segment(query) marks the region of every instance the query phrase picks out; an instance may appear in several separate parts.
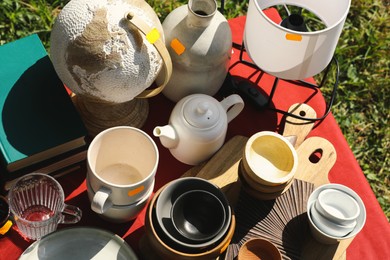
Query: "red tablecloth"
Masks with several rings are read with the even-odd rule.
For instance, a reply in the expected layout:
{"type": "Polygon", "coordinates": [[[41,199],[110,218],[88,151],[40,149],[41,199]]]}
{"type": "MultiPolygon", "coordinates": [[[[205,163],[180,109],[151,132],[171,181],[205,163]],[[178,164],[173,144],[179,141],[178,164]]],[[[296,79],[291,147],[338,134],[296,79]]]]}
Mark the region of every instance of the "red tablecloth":
{"type": "MultiPolygon", "coordinates": [[[[332,114],[329,114],[326,119],[316,124],[309,136],[319,136],[327,139],[335,146],[337,153],[337,161],[329,174],[330,182],[343,184],[355,190],[363,200],[367,211],[367,220],[363,229],[355,238],[347,250],[347,259],[381,259],[390,257],[390,231],[389,224],[344,137],[332,114]]],[[[91,210],[86,190],[86,170],[84,166],[82,169],[62,177],[59,180],[63,187],[66,195],[66,203],[79,206],[83,211],[83,218],[76,226],[89,226],[102,228],[118,234],[126,240],[139,256],[138,242],[144,233],[144,224],[145,210],[133,221],[122,224],[114,224],[103,220],[91,210]]],[[[282,122],[282,115],[268,110],[259,111],[248,103],[245,107],[243,112],[229,124],[227,136],[227,140],[236,135],[250,136],[259,131],[268,130],[281,133],[283,128],[282,122]]],[[[309,90],[282,81],[279,85],[273,99],[273,105],[278,108],[286,110],[293,104],[299,102],[305,102],[311,105],[320,115],[324,110],[324,99],[320,91],[316,94],[309,90]]],[[[156,177],[155,191],[169,181],[177,178],[192,167],[181,163],[172,157],[168,150],[162,146],[159,140],[153,137],[157,144],[160,152],[160,161],[156,177]]],[[[152,136],[152,131],[155,126],[167,124],[169,116],[174,104],[166,99],[162,94],[149,99],[150,111],[146,124],[142,129],[152,136]]],[[[233,49],[230,73],[234,76],[249,79],[253,82],[257,82],[261,89],[269,93],[274,78],[264,73],[260,73],[241,63],[237,63],[239,50],[233,49]]],[[[0,239],[0,259],[17,259],[20,255],[33,241],[24,240],[14,227],[6,236],[0,239]]],[[[233,34],[233,41],[241,45],[245,17],[240,17],[229,21],[233,34]]],[[[59,229],[69,227],[69,225],[60,225],[59,229]]],[[[216,97],[220,99],[223,95],[221,91],[216,97]]]]}

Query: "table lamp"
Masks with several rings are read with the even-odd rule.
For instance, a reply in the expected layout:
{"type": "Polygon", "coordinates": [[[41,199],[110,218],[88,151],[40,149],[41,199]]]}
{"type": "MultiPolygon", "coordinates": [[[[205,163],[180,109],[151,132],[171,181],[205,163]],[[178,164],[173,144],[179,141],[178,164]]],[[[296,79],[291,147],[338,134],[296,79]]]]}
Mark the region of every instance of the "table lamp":
{"type": "Polygon", "coordinates": [[[71,0],[62,10],[56,19],[51,32],[51,59],[58,75],[64,84],[75,94],[74,102],[91,136],[95,136],[104,129],[115,126],[126,125],[141,128],[145,122],[148,115],[149,107],[146,99],[160,93],[169,80],[172,70],[172,63],[164,42],[162,26],[157,15],[148,3],[142,0],[115,1],[103,0],[71,0]],[[163,77],[159,86],[150,88],[157,77],[163,77]]]}
{"type": "MultiPolygon", "coordinates": [[[[244,32],[243,43],[243,47],[254,64],[263,71],[271,75],[276,77],[273,90],[271,92],[271,97],[279,79],[298,81],[302,81],[316,75],[324,70],[328,70],[332,60],[336,62],[338,78],[338,64],[334,57],[334,52],[350,7],[350,0],[329,0],[325,1],[299,0],[290,1],[278,0],[250,0],[248,8],[244,32]],[[279,13],[282,17],[282,22],[278,24],[271,20],[263,11],[272,7],[279,9],[285,9],[286,17],[279,13]],[[319,21],[315,28],[310,28],[306,23],[309,19],[319,21]],[[303,13],[309,18],[305,21],[303,13]],[[296,11],[291,13],[290,9],[296,11]]],[[[333,103],[336,85],[335,86],[330,103],[333,103]]],[[[329,111],[331,104],[328,104],[326,115],[329,111]]],[[[239,58],[242,60],[242,53],[239,58]]]]}

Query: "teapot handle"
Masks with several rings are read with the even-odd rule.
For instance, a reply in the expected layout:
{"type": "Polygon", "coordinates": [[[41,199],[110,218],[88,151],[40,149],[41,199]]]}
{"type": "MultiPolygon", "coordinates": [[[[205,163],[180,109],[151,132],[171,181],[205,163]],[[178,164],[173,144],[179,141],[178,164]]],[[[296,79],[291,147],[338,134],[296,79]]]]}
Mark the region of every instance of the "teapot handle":
{"type": "Polygon", "coordinates": [[[221,101],[220,103],[225,110],[227,114],[227,123],[228,123],[238,115],[243,110],[244,106],[244,102],[242,98],[238,95],[236,94],[232,94],[221,101]]]}
{"type": "Polygon", "coordinates": [[[131,25],[136,27],[141,33],[145,35],[147,40],[156,48],[162,59],[164,64],[164,79],[163,83],[159,86],[153,89],[145,90],[135,97],[137,98],[147,98],[152,97],[160,93],[164,88],[168,82],[172,74],[172,63],[171,58],[167,49],[158,32],[155,28],[152,28],[142,20],[142,19],[130,12],[126,14],[125,18],[131,25]]]}

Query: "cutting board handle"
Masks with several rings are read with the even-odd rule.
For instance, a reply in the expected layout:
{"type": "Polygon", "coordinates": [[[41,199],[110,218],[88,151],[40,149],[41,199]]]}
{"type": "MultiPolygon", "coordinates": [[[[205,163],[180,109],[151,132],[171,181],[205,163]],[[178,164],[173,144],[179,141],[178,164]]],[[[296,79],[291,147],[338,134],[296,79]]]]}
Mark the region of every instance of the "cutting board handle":
{"type": "Polygon", "coordinates": [[[296,176],[296,178],[310,182],[312,182],[317,187],[324,184],[329,183],[328,174],[334,165],[337,159],[337,154],[335,149],[331,142],[321,137],[309,137],[298,147],[297,151],[299,160],[298,163],[298,170],[296,176]]]}
{"type": "MultiPolygon", "coordinates": [[[[314,125],[314,121],[310,121],[297,118],[291,116],[287,116],[285,122],[283,133],[284,137],[292,136],[296,137],[294,145],[295,148],[299,147],[305,139],[312,129],[314,125]]],[[[289,113],[298,116],[306,118],[316,118],[316,113],[314,109],[308,105],[303,103],[297,103],[292,105],[289,109],[289,113]]]]}

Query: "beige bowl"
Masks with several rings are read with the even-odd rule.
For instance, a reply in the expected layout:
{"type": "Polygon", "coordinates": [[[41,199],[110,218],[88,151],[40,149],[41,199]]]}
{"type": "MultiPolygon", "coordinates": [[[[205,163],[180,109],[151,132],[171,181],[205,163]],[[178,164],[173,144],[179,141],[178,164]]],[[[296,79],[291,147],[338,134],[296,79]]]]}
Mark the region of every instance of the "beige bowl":
{"type": "Polygon", "coordinates": [[[155,194],[148,206],[145,218],[145,223],[146,237],[148,242],[155,252],[157,254],[164,259],[183,259],[187,260],[192,259],[214,259],[221,255],[221,254],[225,252],[233,236],[236,225],[235,214],[232,211],[232,216],[230,226],[224,237],[220,243],[216,244],[213,248],[209,248],[205,251],[197,253],[185,253],[174,249],[165,243],[156,230],[158,224],[155,217],[155,207],[156,201],[159,195],[164,188],[165,187],[161,187],[155,194]]]}
{"type": "Polygon", "coordinates": [[[298,166],[298,158],[296,150],[286,138],[279,134],[268,131],[263,131],[252,135],[246,143],[242,159],[244,164],[244,168],[248,176],[259,184],[270,186],[277,186],[285,184],[293,178],[298,166]]]}
{"type": "Polygon", "coordinates": [[[282,258],[281,254],[277,247],[272,243],[269,241],[265,239],[259,238],[254,238],[246,241],[241,247],[239,251],[238,258],[238,260],[259,260],[263,259],[270,260],[281,260],[282,258]]]}
{"type": "Polygon", "coordinates": [[[293,180],[293,178],[288,181],[285,183],[280,185],[272,186],[262,184],[253,179],[252,178],[248,173],[248,169],[244,166],[248,167],[246,163],[242,162],[245,160],[241,160],[239,168],[239,170],[241,174],[242,179],[244,179],[246,184],[252,189],[262,193],[270,194],[274,194],[284,192],[291,184],[293,180]]]}
{"type": "Polygon", "coordinates": [[[268,193],[262,192],[251,187],[246,181],[243,175],[243,171],[239,170],[238,171],[238,176],[241,184],[241,188],[249,195],[254,198],[261,200],[271,200],[275,199],[288,190],[290,186],[291,186],[293,182],[292,181],[282,190],[277,191],[272,193],[268,193]]]}

